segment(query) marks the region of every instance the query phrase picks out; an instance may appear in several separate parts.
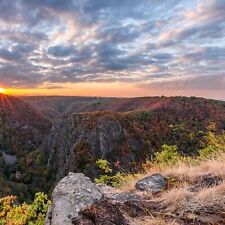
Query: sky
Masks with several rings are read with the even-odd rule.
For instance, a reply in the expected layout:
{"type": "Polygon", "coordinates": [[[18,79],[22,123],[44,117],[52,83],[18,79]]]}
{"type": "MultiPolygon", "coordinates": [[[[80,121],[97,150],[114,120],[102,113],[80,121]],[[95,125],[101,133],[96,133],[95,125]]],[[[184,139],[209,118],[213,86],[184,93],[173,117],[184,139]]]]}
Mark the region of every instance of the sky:
{"type": "Polygon", "coordinates": [[[8,94],[23,95],[67,95],[110,96],[135,96],[172,95],[200,96],[208,98],[225,99],[225,0],[73,0],[0,0],[0,87],[6,88],[8,94]]]}

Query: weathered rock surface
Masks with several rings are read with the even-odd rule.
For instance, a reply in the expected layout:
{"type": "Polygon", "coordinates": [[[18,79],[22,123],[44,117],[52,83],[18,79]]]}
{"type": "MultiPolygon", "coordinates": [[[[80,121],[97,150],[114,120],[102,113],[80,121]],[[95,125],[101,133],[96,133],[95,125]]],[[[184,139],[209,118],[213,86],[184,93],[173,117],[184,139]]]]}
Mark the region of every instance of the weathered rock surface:
{"type": "Polygon", "coordinates": [[[102,194],[95,184],[91,182],[91,180],[82,174],[69,173],[69,175],[65,177],[61,180],[59,182],[55,188],[52,194],[52,203],[51,212],[48,213],[48,217],[45,224],[58,225],[72,225],[72,219],[76,218],[81,210],[84,210],[103,198],[102,194]]]}
{"type": "Polygon", "coordinates": [[[138,181],[135,186],[137,190],[146,191],[150,192],[155,193],[159,192],[166,188],[167,181],[166,177],[158,173],[144,178],[138,181]]]}

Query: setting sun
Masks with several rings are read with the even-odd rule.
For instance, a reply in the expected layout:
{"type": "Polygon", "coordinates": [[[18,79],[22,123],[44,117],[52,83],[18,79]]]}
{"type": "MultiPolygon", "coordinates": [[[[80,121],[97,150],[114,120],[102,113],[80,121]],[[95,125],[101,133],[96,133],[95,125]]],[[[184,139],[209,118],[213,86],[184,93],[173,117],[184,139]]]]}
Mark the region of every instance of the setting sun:
{"type": "Polygon", "coordinates": [[[0,87],[0,93],[3,93],[1,94],[5,93],[5,89],[0,87]]]}

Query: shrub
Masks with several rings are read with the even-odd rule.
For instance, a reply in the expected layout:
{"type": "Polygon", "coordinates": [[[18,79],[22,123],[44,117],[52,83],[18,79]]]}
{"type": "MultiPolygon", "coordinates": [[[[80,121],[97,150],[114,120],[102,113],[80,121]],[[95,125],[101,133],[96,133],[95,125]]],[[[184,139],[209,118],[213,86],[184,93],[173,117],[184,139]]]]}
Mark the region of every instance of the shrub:
{"type": "Polygon", "coordinates": [[[8,224],[15,225],[43,225],[48,208],[50,204],[50,202],[45,194],[41,193],[36,193],[34,201],[30,204],[24,203],[17,205],[15,203],[17,199],[15,196],[10,196],[3,198],[0,199],[0,225],[10,225],[8,224]]]}
{"type": "Polygon", "coordinates": [[[220,135],[216,135],[214,131],[215,131],[215,124],[210,124],[210,126],[208,128],[208,132],[206,136],[204,136],[204,141],[205,145],[204,148],[200,149],[199,152],[199,158],[200,160],[207,159],[215,158],[220,156],[220,154],[225,152],[225,133],[223,133],[220,135]]]}
{"type": "Polygon", "coordinates": [[[171,166],[176,164],[180,161],[182,157],[181,157],[180,153],[179,153],[176,145],[170,146],[172,145],[163,145],[162,147],[163,151],[161,152],[157,152],[155,155],[155,162],[159,164],[164,165],[171,166]]]}
{"type": "Polygon", "coordinates": [[[106,160],[100,159],[96,161],[96,166],[100,169],[105,173],[108,174],[106,173],[111,173],[112,172],[112,168],[111,170],[110,165],[108,161],[106,160]]]}
{"type": "Polygon", "coordinates": [[[100,159],[96,161],[96,166],[104,173],[100,177],[95,179],[95,183],[100,184],[104,184],[115,187],[120,187],[123,182],[124,182],[125,178],[125,174],[118,172],[114,175],[112,174],[112,170],[108,161],[106,160],[100,159]]]}

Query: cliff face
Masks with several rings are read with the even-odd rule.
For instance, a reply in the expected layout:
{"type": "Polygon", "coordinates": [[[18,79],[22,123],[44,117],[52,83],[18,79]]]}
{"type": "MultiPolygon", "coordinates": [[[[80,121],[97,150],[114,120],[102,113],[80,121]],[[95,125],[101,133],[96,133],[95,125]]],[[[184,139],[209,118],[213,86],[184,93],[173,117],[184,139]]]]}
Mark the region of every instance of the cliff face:
{"type": "MultiPolygon", "coordinates": [[[[49,167],[55,171],[58,179],[66,175],[70,171],[84,171],[87,173],[92,173],[92,177],[95,173],[94,164],[97,159],[102,158],[111,158],[112,161],[120,157],[121,153],[120,151],[122,143],[127,139],[129,134],[126,134],[126,130],[116,116],[109,113],[87,113],[83,114],[74,114],[63,120],[54,126],[48,138],[45,146],[49,154],[49,159],[48,161],[49,167]]],[[[127,156],[127,161],[131,161],[133,156],[127,156]]]]}
{"type": "Polygon", "coordinates": [[[162,144],[177,145],[180,151],[190,155],[195,154],[201,145],[206,128],[210,122],[216,122],[217,126],[217,132],[222,132],[225,119],[225,106],[213,101],[202,101],[199,99],[179,98],[168,104],[164,104],[153,109],[120,113],[111,112],[75,113],[55,124],[51,132],[44,145],[44,150],[49,154],[48,165],[49,170],[56,176],[56,181],[68,174],[68,172],[82,172],[92,177],[96,177],[98,171],[95,165],[97,159],[103,158],[108,160],[115,169],[130,171],[141,168],[139,166],[147,159],[151,159],[156,151],[160,151],[162,144]]]}

